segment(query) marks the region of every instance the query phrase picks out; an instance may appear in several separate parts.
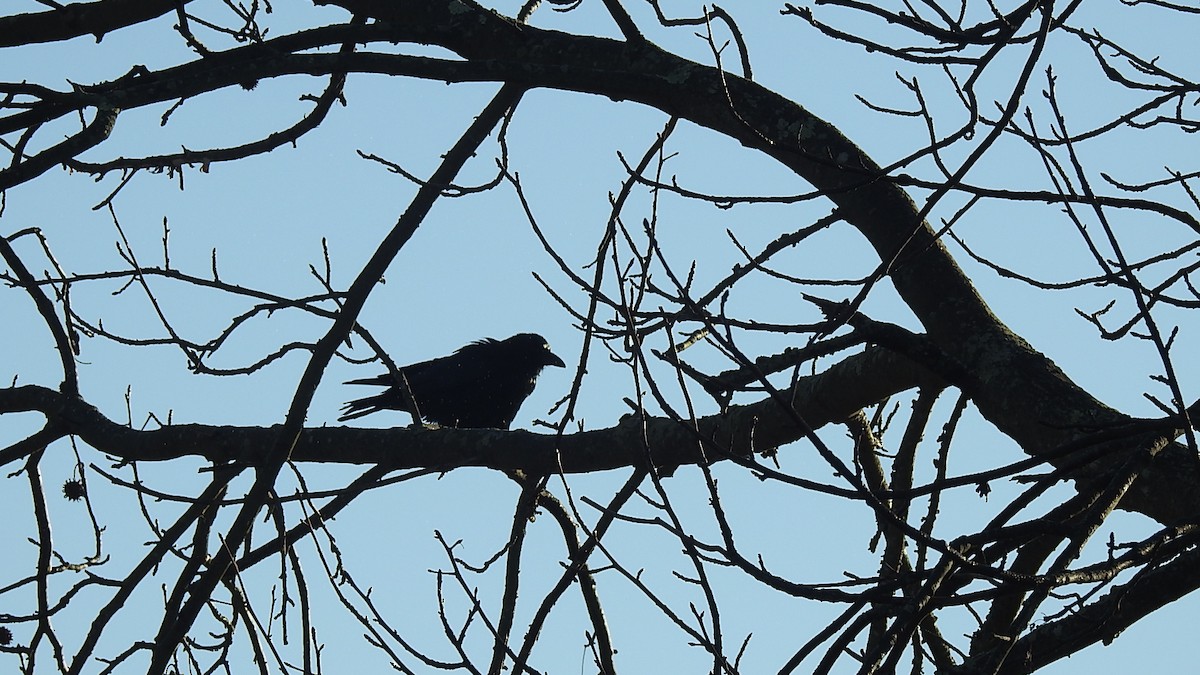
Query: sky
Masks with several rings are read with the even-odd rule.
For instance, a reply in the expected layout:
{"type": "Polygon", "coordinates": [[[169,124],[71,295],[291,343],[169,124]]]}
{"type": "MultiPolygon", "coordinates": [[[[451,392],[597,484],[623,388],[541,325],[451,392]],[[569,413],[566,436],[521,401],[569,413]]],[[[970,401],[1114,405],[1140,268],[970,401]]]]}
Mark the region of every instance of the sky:
{"type": "MultiPolygon", "coordinates": [[[[162,264],[165,221],[172,268],[208,277],[215,263],[221,280],[283,295],[302,296],[323,292],[309,267],[324,270],[327,245],[333,286],[345,289],[415,193],[414,185],[358,153],[374,154],[425,177],[497,89],[493,84],[456,85],[355,75],[346,86],[347,107],[337,106],[317,131],[264,157],[185,170],[183,177],[140,172],[113,199],[113,209],[93,209],[119,185],[116,173],[99,180],[57,169],[6,193],[0,233],[41,227],[61,268],[79,274],[126,267],[118,241],[144,265],[162,264]]],[[[582,338],[572,319],[534,278],[535,273],[577,309],[587,298],[544,252],[509,185],[494,190],[439,202],[372,294],[360,319],[400,364],[440,356],[481,337],[538,331],[570,365],[578,362],[582,338]]],[[[439,627],[428,624],[436,570],[448,565],[435,530],[469,561],[481,562],[505,545],[517,490],[497,473],[471,469],[379,488],[361,498],[331,525],[349,570],[407,636],[445,658],[439,627]]],[[[526,93],[508,131],[509,161],[548,240],[577,274],[588,271],[624,171],[619,157],[634,163],[667,120],[661,112],[594,96],[541,90],[526,93]]],[[[925,145],[922,119],[881,115],[856,98],[896,109],[914,108],[903,78],[918,77],[946,132],[965,119],[944,77],[825,38],[774,3],[750,3],[733,11],[749,42],[756,80],[827,118],[883,165],[925,145]]],[[[161,422],[267,426],[282,421],[307,358],[297,351],[245,377],[190,375],[182,352],[169,346],[135,348],[87,337],[79,357],[82,394],[110,418],[140,427],[161,422]]],[[[1117,299],[1115,314],[1127,316],[1130,300],[1107,287],[1045,292],[997,275],[950,246],[996,314],[1085,388],[1127,414],[1157,415],[1144,394],[1167,395],[1149,376],[1162,370],[1151,347],[1137,340],[1104,341],[1081,316],[1117,299]]],[[[807,582],[838,581],[845,573],[872,574],[872,517],[824,497],[762,483],[732,466],[715,470],[745,550],[760,550],[771,567],[807,582]]],[[[168,105],[123,113],[110,140],[85,156],[90,160],[238,144],[289,124],[312,107],[299,97],[320,91],[319,79],[290,77],[187,101],[159,125],[168,105]]],[[[631,227],[654,214],[664,252],[678,271],[694,262],[698,288],[716,282],[741,258],[727,231],[750,251],[827,213],[828,204],[767,204],[723,210],[663,193],[655,203],[641,190],[623,215],[631,227]]],[[[136,63],[157,68],[189,58],[168,18],[105,37],[11,50],[0,59],[0,79],[57,87],[115,79],[136,63]]],[[[974,250],[1033,277],[1059,282],[1096,273],[1077,236],[1055,207],[981,205],[954,229],[974,250]]],[[[772,670],[841,608],[800,602],[751,589],[728,570],[712,569],[729,641],[752,633],[745,672],[772,670]]],[[[794,195],[809,188],[783,167],[698,127],[682,124],[668,146],[664,174],[695,191],[742,195],[794,195]]],[[[1130,628],[1111,647],[1096,645],[1041,672],[1066,673],[1139,668],[1178,673],[1193,662],[1195,599],[1185,599],[1130,628]]],[[[709,661],[671,626],[647,618],[653,608],[612,570],[599,580],[624,670],[635,673],[650,665],[697,673],[709,661]]],[[[1167,67],[1191,66],[1189,29],[1156,7],[1089,2],[1074,22],[1159,53],[1167,67]]],[[[1179,135],[1154,130],[1084,147],[1089,166],[1130,183],[1161,178],[1163,165],[1186,170],[1195,146],[1179,135]]],[[[54,387],[62,377],[43,325],[24,294],[9,288],[0,298],[11,331],[0,378],[54,387]]],[[[620,523],[611,534],[611,553],[654,585],[683,613],[698,594],[669,573],[685,564],[677,542],[654,528],[620,523]]],[[[1079,44],[1061,39],[1048,52],[1073,131],[1090,128],[1120,109],[1079,44]]],[[[107,526],[104,574],[116,576],[139,555],[148,532],[133,493],[89,472],[97,518],[107,526]]],[[[878,260],[853,230],[836,228],[777,259],[781,271],[804,277],[855,278],[871,272],[878,260]]],[[[258,316],[234,333],[209,366],[243,368],[290,341],[318,339],[326,322],[294,312],[258,316]]],[[[72,304],[114,332],[146,338],[163,337],[143,293],[110,281],[76,285],[72,304]]],[[[209,339],[251,304],[154,278],[152,285],[174,327],[193,339],[209,339]]],[[[580,423],[590,429],[612,426],[628,411],[629,374],[596,351],[578,406],[580,423]]],[[[732,311],[761,321],[812,322],[817,314],[792,287],[753,277],[730,296],[732,311]]],[[[531,525],[518,630],[561,567],[562,541],[548,517],[531,525]]],[[[1020,458],[1019,450],[968,410],[950,471],[964,473],[1020,458]]],[[[967,176],[971,182],[1019,188],[1044,187],[1044,170],[1016,145],[999,148],[967,176]]],[[[1115,220],[1123,244],[1138,255],[1189,243],[1196,235],[1161,219],[1123,213],[1115,220]]],[[[348,620],[320,626],[327,667],[349,663],[373,673],[387,664],[380,654],[360,646],[361,627],[348,620]]],[[[309,411],[309,426],[334,424],[350,379],[378,374],[379,365],[334,360],[309,411]]],[[[549,623],[538,657],[550,672],[587,672],[579,623],[572,619],[549,623]]],[[[1020,486],[996,484],[988,501],[965,489],[946,498],[942,523],[953,533],[987,521],[1020,486]]],[[[29,508],[21,479],[0,493],[18,549],[0,561],[0,580],[26,573],[36,548],[24,545],[29,508]]],[[[710,540],[716,535],[699,471],[685,469],[664,484],[689,525],[710,540]]],[[[647,6],[630,2],[630,10],[655,43],[703,63],[712,63],[711,49],[694,27],[648,30],[654,17],[647,6]]],[[[547,28],[615,37],[601,3],[593,0],[566,14],[541,7],[532,23],[547,28]]],[[[198,461],[139,467],[141,480],[166,493],[193,495],[206,480],[198,461]]],[[[57,534],[68,557],[90,554],[88,517],[76,504],[51,500],[57,534]]],[[[570,386],[571,371],[550,370],[513,425],[532,430],[570,386]]],[[[266,20],[274,35],[344,16],[336,9],[277,6],[266,20]]],[[[568,487],[589,522],[596,517],[579,498],[608,499],[627,473],[572,477],[568,487]]],[[[919,328],[890,288],[881,286],[863,307],[871,317],[919,328]]],[[[784,452],[783,468],[813,480],[834,481],[809,445],[797,444],[784,452]]],[[[300,468],[309,489],[335,489],[359,473],[355,467],[321,466],[300,468]]],[[[496,175],[494,135],[456,182],[477,186],[496,175]]],[[[830,8],[818,16],[844,28],[895,38],[895,29],[830,8]]],[[[42,470],[51,488],[70,476],[76,455],[62,442],[42,470]]],[[[1154,531],[1146,520],[1118,513],[1107,526],[1122,541],[1154,531]]],[[[1001,59],[982,82],[987,96],[1002,97],[1016,61],[1001,59]]],[[[38,427],[37,415],[7,416],[0,435],[5,444],[38,427]]],[[[701,346],[688,351],[696,366],[713,371],[729,367],[713,349],[701,346]]],[[[1179,345],[1189,345],[1197,328],[1186,314],[1163,311],[1164,324],[1181,326],[1179,345]]],[[[930,453],[954,399],[941,400],[921,452],[930,453]]],[[[130,471],[81,446],[83,462],[128,479],[130,471]]],[[[122,637],[149,635],[131,613],[106,645],[116,651],[122,637]]],[[[747,336],[745,344],[764,354],[791,344],[777,336],[747,336]]],[[[28,236],[15,246],[35,270],[49,265],[28,236]]],[[[408,424],[406,415],[386,413],[359,421],[364,427],[408,424]]],[[[151,503],[152,516],[167,524],[181,507],[168,501],[151,503]]],[[[952,195],[935,209],[935,218],[950,217],[965,201],[952,195]]],[[[1185,397],[1194,389],[1196,367],[1179,362],[1185,397]]],[[[553,616],[579,616],[578,596],[569,595],[553,616]]],[[[829,428],[822,437],[846,454],[844,429],[829,428]]],[[[694,16],[699,4],[662,3],[672,15],[694,16]]],[[[221,17],[220,3],[192,3],[202,16],[221,17]]],[[[1041,130],[1049,128],[1046,106],[1030,94],[1041,130]]],[[[267,588],[276,571],[263,569],[246,576],[267,588]]],[[[495,573],[479,583],[486,598],[496,599],[495,573]]],[[[155,603],[157,588],[149,588],[129,604],[155,603]]],[[[314,592],[323,603],[337,602],[328,584],[314,592]]],[[[69,122],[43,132],[48,139],[70,133],[69,122]]],[[[896,430],[909,413],[907,398],[898,404],[896,430]]],[[[318,556],[308,547],[307,571],[319,573],[318,556]]],[[[1047,73],[1037,72],[1029,91],[1047,87],[1047,73]]],[[[285,474],[279,491],[295,490],[298,479],[285,474]]],[[[511,16],[519,3],[501,1],[495,8],[511,16]]],[[[823,293],[838,300],[848,291],[835,285],[823,293]]],[[[1088,555],[1103,557],[1104,532],[1088,555]]],[[[447,607],[465,612],[460,594],[447,607]]],[[[930,175],[927,162],[910,172],[930,175]]]]}

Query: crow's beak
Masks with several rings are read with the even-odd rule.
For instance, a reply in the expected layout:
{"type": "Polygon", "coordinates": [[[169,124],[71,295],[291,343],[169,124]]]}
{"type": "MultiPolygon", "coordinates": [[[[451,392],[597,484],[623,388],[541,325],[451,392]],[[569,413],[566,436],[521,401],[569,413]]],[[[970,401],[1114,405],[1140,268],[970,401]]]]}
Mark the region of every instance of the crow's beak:
{"type": "Polygon", "coordinates": [[[551,352],[547,351],[545,356],[546,358],[545,364],[549,366],[561,367],[565,367],[565,362],[559,357],[551,352]]]}

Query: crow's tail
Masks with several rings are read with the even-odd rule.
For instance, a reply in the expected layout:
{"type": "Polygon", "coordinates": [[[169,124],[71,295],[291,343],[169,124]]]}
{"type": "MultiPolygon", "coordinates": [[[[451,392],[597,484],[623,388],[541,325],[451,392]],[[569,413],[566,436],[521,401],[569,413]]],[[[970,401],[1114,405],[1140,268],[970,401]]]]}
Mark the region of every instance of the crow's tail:
{"type": "Polygon", "coordinates": [[[359,418],[384,409],[388,406],[382,405],[386,402],[384,394],[378,395],[350,401],[345,404],[342,409],[342,414],[337,420],[341,422],[359,418]]]}

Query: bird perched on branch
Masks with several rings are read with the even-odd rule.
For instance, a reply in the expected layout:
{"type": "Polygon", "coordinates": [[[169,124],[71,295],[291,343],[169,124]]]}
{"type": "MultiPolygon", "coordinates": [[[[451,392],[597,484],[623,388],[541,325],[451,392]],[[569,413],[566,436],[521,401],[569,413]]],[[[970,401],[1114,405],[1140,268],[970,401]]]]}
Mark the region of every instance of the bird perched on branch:
{"type": "Polygon", "coordinates": [[[489,338],[466,345],[451,355],[399,368],[399,382],[390,372],[373,378],[354,380],[346,383],[389,387],[380,394],[351,401],[345,404],[339,421],[346,421],[386,409],[409,412],[416,421],[425,421],[448,427],[508,429],[522,403],[533,391],[538,376],[545,366],[566,367],[562,359],[552,353],[546,340],[538,334],[522,333],[501,341],[489,338]]]}

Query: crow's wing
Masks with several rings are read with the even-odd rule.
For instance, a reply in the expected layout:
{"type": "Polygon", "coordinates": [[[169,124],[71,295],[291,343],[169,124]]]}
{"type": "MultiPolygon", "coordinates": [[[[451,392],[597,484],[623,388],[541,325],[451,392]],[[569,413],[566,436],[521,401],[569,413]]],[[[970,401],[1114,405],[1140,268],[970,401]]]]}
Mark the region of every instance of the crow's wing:
{"type": "Polygon", "coordinates": [[[375,377],[352,380],[345,384],[380,386],[388,388],[376,395],[350,401],[344,405],[339,421],[354,419],[382,410],[391,409],[407,412],[416,420],[420,420],[424,413],[415,403],[410,392],[414,381],[423,383],[431,379],[430,372],[450,372],[449,368],[439,363],[454,358],[449,356],[401,367],[399,371],[402,378],[399,382],[389,373],[384,373],[375,377]]]}
{"type": "Polygon", "coordinates": [[[487,347],[493,343],[481,341],[464,347],[451,355],[398,368],[402,379],[399,383],[389,372],[374,377],[354,380],[345,383],[388,387],[385,391],[373,396],[350,401],[344,407],[340,421],[358,418],[384,409],[393,409],[408,412],[416,419],[422,419],[446,426],[473,426],[460,421],[464,419],[475,420],[477,407],[484,404],[479,389],[481,381],[489,380],[488,370],[493,359],[487,347]]]}
{"type": "Polygon", "coordinates": [[[384,409],[408,411],[413,417],[445,426],[475,428],[508,428],[524,400],[531,394],[544,361],[531,360],[523,346],[515,347],[507,341],[483,340],[466,346],[451,355],[401,368],[402,382],[398,383],[389,373],[348,383],[389,387],[380,394],[346,403],[341,420],[353,419],[384,409]]]}

